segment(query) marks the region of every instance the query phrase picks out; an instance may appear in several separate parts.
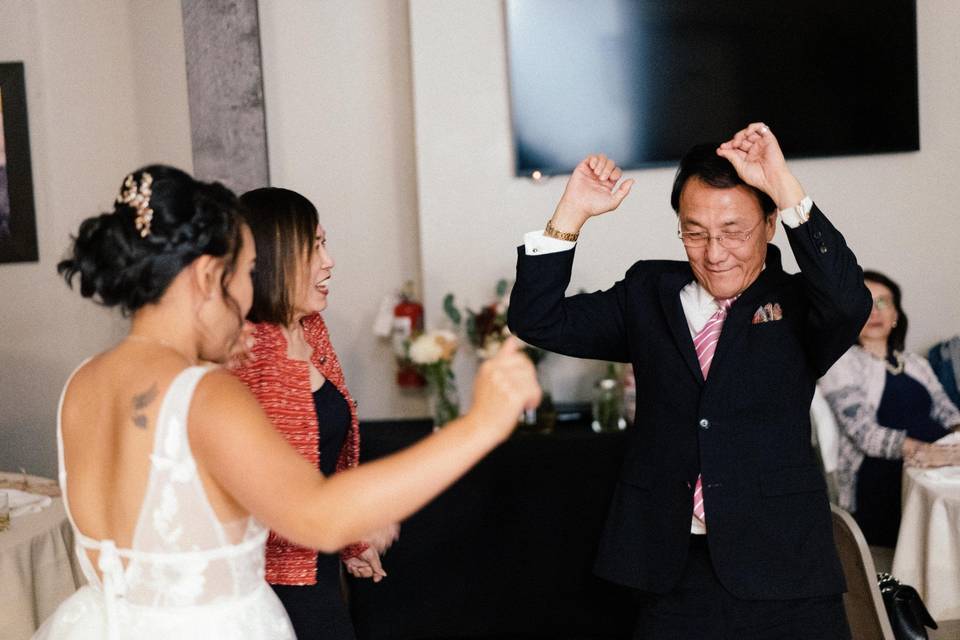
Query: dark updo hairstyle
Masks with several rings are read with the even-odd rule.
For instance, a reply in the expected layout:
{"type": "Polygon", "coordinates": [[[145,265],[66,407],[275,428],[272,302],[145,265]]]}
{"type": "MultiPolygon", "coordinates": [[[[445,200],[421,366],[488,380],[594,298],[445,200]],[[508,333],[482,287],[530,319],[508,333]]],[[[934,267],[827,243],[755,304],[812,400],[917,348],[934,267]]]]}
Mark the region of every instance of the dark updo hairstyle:
{"type": "Polygon", "coordinates": [[[888,354],[891,354],[895,351],[904,351],[905,347],[905,341],[908,325],[908,319],[902,307],[901,300],[902,299],[900,286],[885,275],[876,271],[864,270],[864,280],[876,283],[884,286],[892,292],[894,307],[897,313],[896,326],[893,327],[887,339],[887,344],[888,354]]]}
{"type": "MultiPolygon", "coordinates": [[[[118,306],[126,316],[146,305],[157,302],[178,274],[199,256],[208,255],[224,259],[225,267],[221,282],[225,300],[231,301],[225,287],[234,271],[241,243],[242,207],[234,194],[220,183],[202,183],[179,169],[162,165],[150,165],[131,173],[134,188],[143,185],[147,173],[151,178],[149,200],[145,203],[152,211],[147,232],[138,227],[138,211],[135,204],[115,203],[113,210],[82,221],[67,258],[58,263],[57,270],[71,288],[75,274],[79,275],[81,296],[92,298],[104,306],[118,306]]],[[[121,192],[130,186],[121,185],[121,192]]]]}
{"type": "Polygon", "coordinates": [[[247,212],[247,220],[256,244],[257,266],[253,280],[254,290],[253,303],[247,319],[256,323],[264,322],[286,326],[294,321],[296,295],[302,283],[304,265],[313,257],[319,220],[316,208],[307,198],[291,190],[273,187],[254,189],[242,195],[240,199],[247,212]]]}
{"type": "Polygon", "coordinates": [[[695,178],[714,188],[723,189],[733,188],[739,185],[743,185],[756,196],[764,214],[768,216],[776,212],[776,206],[772,199],[765,193],[743,181],[731,163],[724,157],[717,155],[716,151],[719,145],[714,143],[706,143],[694,146],[685,153],[681,160],[676,173],[671,195],[671,205],[675,212],[679,214],[680,198],[684,187],[690,179],[695,178]]]}

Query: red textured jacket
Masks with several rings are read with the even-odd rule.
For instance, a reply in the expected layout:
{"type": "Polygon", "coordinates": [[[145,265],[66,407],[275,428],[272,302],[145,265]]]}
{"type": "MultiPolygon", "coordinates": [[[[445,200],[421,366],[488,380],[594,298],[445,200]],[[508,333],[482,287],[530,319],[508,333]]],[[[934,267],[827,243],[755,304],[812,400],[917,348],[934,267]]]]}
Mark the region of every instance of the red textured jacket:
{"type": "MultiPolygon", "coordinates": [[[[254,344],[249,358],[234,373],[247,385],[259,402],[275,427],[297,451],[315,467],[319,467],[319,441],[321,434],[313,400],[307,363],[287,358],[288,345],[280,326],[268,323],[256,324],[254,344]]],[[[312,363],[330,383],[334,384],[347,401],[351,416],[351,424],[338,458],[336,467],[338,472],[357,465],[359,456],[359,432],[356,406],[345,384],[341,366],[331,344],[325,323],[318,313],[303,320],[304,334],[309,345],[313,348],[312,363]]],[[[270,584],[289,585],[311,585],[316,583],[317,551],[293,544],[271,530],[266,547],[266,579],[270,584]]],[[[368,547],[363,542],[346,547],[340,554],[344,558],[356,556],[368,547]]]]}

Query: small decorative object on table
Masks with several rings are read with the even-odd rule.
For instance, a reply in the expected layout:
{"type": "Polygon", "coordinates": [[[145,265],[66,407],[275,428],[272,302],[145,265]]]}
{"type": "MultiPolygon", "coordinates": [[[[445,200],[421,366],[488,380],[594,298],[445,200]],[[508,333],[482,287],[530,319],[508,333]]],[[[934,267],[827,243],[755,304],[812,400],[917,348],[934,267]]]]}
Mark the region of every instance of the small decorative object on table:
{"type": "Polygon", "coordinates": [[[455,378],[451,365],[458,346],[457,336],[450,331],[436,330],[420,335],[411,342],[409,349],[409,357],[427,381],[435,430],[459,416],[459,400],[455,378]]]}
{"type": "Polygon", "coordinates": [[[606,375],[596,382],[592,407],[593,419],[591,426],[592,430],[597,433],[622,431],[627,427],[623,409],[623,387],[617,374],[616,367],[613,363],[608,363],[606,375]]]}

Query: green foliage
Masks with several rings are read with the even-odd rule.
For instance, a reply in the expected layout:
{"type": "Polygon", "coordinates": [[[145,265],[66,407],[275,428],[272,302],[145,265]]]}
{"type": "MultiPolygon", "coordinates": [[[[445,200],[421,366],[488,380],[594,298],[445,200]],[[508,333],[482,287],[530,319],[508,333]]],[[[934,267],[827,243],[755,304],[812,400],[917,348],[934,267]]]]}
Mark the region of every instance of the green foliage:
{"type": "Polygon", "coordinates": [[[462,314],[456,306],[454,302],[454,296],[452,293],[448,293],[444,298],[443,303],[443,310],[454,325],[459,326],[462,320],[462,314]]]}

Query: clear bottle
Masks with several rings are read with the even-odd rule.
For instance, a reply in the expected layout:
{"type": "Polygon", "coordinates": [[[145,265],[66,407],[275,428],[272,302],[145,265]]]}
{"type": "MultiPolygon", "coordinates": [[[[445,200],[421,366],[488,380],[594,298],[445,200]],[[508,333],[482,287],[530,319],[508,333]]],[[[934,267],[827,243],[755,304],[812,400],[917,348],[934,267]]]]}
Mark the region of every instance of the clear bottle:
{"type": "Polygon", "coordinates": [[[606,375],[596,382],[592,407],[593,420],[590,426],[595,433],[614,432],[625,430],[627,425],[624,418],[623,401],[623,387],[617,375],[616,368],[613,363],[608,363],[606,375]]]}

